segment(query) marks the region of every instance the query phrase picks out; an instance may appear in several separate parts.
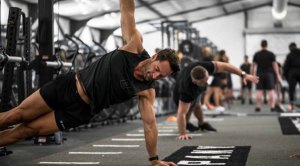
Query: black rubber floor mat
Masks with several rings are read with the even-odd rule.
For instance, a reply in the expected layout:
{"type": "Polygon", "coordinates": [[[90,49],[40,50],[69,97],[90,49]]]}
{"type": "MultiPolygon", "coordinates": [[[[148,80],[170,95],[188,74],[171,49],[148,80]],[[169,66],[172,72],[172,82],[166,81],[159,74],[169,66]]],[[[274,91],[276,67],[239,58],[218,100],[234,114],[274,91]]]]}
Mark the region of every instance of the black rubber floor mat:
{"type": "Polygon", "coordinates": [[[179,166],[181,165],[183,166],[188,165],[197,166],[212,165],[235,166],[245,166],[247,159],[251,146],[185,146],[175,152],[169,156],[164,159],[164,161],[171,161],[175,163],[179,166]]]}
{"type": "Polygon", "coordinates": [[[278,117],[279,122],[281,127],[282,133],[285,135],[298,135],[300,134],[299,130],[295,125],[292,120],[294,119],[291,117],[278,117]]]}

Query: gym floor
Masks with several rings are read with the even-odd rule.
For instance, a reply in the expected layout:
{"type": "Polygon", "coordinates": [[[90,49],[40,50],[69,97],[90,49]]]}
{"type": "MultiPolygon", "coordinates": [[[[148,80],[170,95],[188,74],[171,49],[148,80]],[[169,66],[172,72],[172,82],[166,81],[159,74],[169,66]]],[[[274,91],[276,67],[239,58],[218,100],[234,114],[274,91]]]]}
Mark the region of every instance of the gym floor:
{"type": "MultiPolygon", "coordinates": [[[[246,163],[247,166],[267,165],[265,166],[293,166],[300,165],[300,159],[290,158],[289,156],[296,153],[300,153],[300,146],[299,135],[283,135],[281,129],[278,119],[279,113],[270,112],[267,106],[262,107],[261,113],[254,113],[254,105],[241,105],[239,101],[235,101],[235,103],[230,110],[227,110],[225,115],[214,117],[210,116],[206,116],[206,120],[214,126],[219,131],[215,133],[211,132],[195,132],[192,140],[181,141],[176,139],[176,136],[164,136],[167,134],[177,134],[176,122],[166,122],[167,116],[157,118],[159,133],[163,136],[159,136],[157,149],[160,159],[167,157],[182,147],[187,146],[251,146],[246,163]]],[[[107,126],[99,126],[95,128],[84,129],[78,132],[67,132],[62,135],[68,139],[61,145],[33,145],[33,141],[23,141],[14,145],[8,146],[8,150],[12,150],[14,153],[0,158],[0,166],[35,165],[50,165],[55,164],[59,165],[72,164],[86,165],[90,164],[110,166],[144,166],[149,165],[148,157],[143,139],[142,124],[142,120],[135,120],[124,123],[107,126]],[[116,145],[129,145],[121,147],[113,147],[116,145]],[[126,139],[134,139],[129,141],[126,139]]],[[[191,121],[196,124],[194,117],[191,121]]]]}

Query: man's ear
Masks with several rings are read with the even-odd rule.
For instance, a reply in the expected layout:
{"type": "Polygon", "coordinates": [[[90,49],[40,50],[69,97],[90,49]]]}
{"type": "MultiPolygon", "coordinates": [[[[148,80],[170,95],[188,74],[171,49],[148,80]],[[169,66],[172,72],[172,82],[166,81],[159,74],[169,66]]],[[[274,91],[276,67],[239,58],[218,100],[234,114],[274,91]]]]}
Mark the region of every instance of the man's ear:
{"type": "Polygon", "coordinates": [[[151,58],[151,59],[155,60],[157,58],[158,54],[154,54],[151,58]]]}

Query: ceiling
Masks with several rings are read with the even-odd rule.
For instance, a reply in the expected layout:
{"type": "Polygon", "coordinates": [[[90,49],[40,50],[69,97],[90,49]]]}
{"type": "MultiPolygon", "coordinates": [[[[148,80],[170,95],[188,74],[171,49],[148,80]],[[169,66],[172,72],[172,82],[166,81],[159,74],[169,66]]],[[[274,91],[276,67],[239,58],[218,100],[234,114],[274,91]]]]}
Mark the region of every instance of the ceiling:
{"type": "MultiPolygon", "coordinates": [[[[175,20],[186,20],[190,23],[194,23],[216,18],[257,8],[265,6],[272,6],[273,0],[135,0],[136,9],[135,10],[135,15],[136,21],[140,26],[144,26],[150,31],[152,27],[155,31],[156,26],[160,26],[160,22],[164,20],[174,21],[175,20]]],[[[81,21],[82,20],[88,20],[88,26],[104,29],[110,29],[119,27],[119,0],[55,0],[54,5],[54,12],[69,19],[81,21]]],[[[288,0],[288,5],[293,6],[300,7],[300,0],[288,0]]],[[[27,3],[37,3],[39,0],[20,0],[27,3]]]]}

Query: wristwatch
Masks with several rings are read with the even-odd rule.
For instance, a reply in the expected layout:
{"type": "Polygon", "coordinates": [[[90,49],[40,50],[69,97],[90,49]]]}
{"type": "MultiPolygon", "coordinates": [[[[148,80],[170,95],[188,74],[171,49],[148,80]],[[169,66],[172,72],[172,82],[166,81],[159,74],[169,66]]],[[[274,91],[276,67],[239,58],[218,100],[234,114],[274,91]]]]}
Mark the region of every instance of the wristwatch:
{"type": "Polygon", "coordinates": [[[243,78],[245,77],[246,73],[245,71],[242,71],[240,76],[243,78]]]}
{"type": "Polygon", "coordinates": [[[158,160],[159,158],[157,154],[156,156],[152,157],[149,158],[149,161],[158,160]]]}

